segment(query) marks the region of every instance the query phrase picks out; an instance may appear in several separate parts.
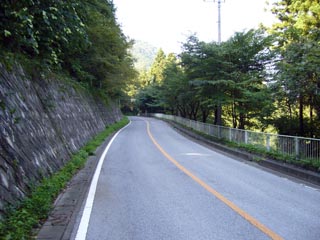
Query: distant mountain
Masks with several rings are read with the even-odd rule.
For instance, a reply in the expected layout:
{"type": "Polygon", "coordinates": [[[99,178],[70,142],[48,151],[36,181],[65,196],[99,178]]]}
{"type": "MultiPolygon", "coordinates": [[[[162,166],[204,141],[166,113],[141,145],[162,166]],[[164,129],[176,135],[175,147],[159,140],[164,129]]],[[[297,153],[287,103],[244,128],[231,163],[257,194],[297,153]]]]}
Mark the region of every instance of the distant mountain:
{"type": "Polygon", "coordinates": [[[155,46],[153,46],[149,43],[143,41],[137,40],[135,40],[135,42],[132,48],[132,54],[135,59],[136,59],[135,66],[137,69],[138,70],[148,70],[151,66],[154,60],[158,50],[155,46]]]}

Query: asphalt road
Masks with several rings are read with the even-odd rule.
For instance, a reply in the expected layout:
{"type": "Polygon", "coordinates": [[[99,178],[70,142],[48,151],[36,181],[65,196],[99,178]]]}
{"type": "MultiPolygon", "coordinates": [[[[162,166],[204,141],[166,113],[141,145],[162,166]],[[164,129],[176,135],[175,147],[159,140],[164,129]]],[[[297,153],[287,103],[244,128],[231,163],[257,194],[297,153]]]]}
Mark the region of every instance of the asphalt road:
{"type": "Polygon", "coordinates": [[[80,224],[77,239],[100,240],[107,239],[116,240],[181,239],[185,240],[190,239],[200,240],[205,239],[241,239],[245,240],[272,239],[283,239],[320,240],[320,190],[272,173],[252,164],[236,160],[207,148],[192,141],[179,134],[164,122],[149,118],[131,117],[131,124],[121,131],[115,138],[107,152],[98,177],[96,190],[92,198],[93,203],[84,209],[89,209],[82,218],[81,223],[87,218],[88,226],[80,224]]]}

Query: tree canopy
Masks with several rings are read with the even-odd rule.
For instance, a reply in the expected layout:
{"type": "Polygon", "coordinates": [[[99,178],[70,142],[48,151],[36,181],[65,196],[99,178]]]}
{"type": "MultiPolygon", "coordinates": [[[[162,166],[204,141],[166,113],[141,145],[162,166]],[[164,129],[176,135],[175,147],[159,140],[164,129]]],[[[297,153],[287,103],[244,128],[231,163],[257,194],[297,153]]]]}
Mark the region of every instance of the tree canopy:
{"type": "Polygon", "coordinates": [[[133,60],[129,51],[132,44],[123,34],[120,27],[116,21],[115,14],[115,8],[112,1],[108,0],[72,0],[68,1],[56,0],[27,0],[15,1],[5,0],[0,2],[0,47],[7,53],[21,54],[29,59],[38,59],[41,65],[51,68],[59,68],[67,72],[79,81],[86,83],[92,87],[102,89],[110,95],[119,95],[129,80],[133,79],[136,73],[133,66],[133,60]]]}
{"type": "Polygon", "coordinates": [[[320,117],[319,105],[320,101],[319,91],[320,83],[320,64],[320,6],[318,0],[310,0],[306,1],[296,0],[282,0],[274,4],[273,12],[280,21],[272,27],[272,32],[275,36],[275,41],[278,61],[275,66],[277,74],[274,77],[274,85],[278,90],[278,101],[285,103],[280,106],[280,118],[282,122],[286,122],[287,129],[280,123],[279,129],[288,134],[308,135],[312,137],[319,134],[316,127],[319,123],[320,117]],[[308,110],[309,114],[305,115],[308,110]]]}
{"type": "MultiPolygon", "coordinates": [[[[219,113],[224,115],[224,122],[231,121],[233,127],[245,128],[245,126],[254,124],[253,118],[257,117],[262,110],[266,112],[269,108],[270,103],[267,99],[269,93],[263,83],[266,75],[264,65],[268,60],[270,41],[268,37],[264,36],[264,32],[260,31],[251,30],[243,33],[238,33],[228,41],[222,44],[214,43],[206,43],[201,41],[194,35],[189,37],[183,47],[184,51],[177,57],[172,54],[166,56],[160,49],[150,72],[150,83],[143,93],[153,96],[153,104],[148,106],[161,106],[168,111],[182,116],[191,118],[195,120],[199,118],[205,122],[212,112],[213,114],[213,122],[218,124],[219,113]],[[218,112],[220,107],[222,112],[218,112]]],[[[153,111],[152,107],[149,111],[153,111]]]]}
{"type": "Polygon", "coordinates": [[[143,107],[139,110],[151,112],[160,111],[178,115],[196,120],[243,129],[264,130],[268,128],[281,134],[285,134],[315,137],[320,137],[320,30],[320,6],[317,0],[281,0],[274,3],[272,11],[280,21],[269,29],[250,30],[236,33],[229,39],[221,43],[200,41],[196,35],[190,35],[182,46],[183,51],[178,56],[170,55],[166,56],[160,51],[150,72],[144,72],[144,84],[138,95],[138,105],[143,102],[143,107]]]}

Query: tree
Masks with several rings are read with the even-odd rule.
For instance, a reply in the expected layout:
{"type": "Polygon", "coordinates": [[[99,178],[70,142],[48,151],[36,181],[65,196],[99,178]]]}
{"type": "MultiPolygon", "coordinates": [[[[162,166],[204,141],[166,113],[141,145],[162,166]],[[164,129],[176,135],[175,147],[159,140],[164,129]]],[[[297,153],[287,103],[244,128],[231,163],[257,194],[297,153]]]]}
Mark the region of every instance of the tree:
{"type": "Polygon", "coordinates": [[[222,119],[226,122],[231,118],[232,125],[239,128],[252,127],[264,127],[267,116],[271,115],[273,103],[270,92],[266,84],[266,66],[271,60],[271,53],[269,48],[271,41],[262,30],[252,30],[236,34],[225,43],[219,44],[214,42],[210,43],[199,41],[197,37],[192,34],[183,45],[183,51],[177,59],[172,53],[166,57],[163,52],[159,52],[148,76],[151,81],[139,94],[143,108],[149,107],[148,111],[169,111],[174,114],[196,120],[200,119],[205,123],[212,115],[215,124],[220,124],[222,119]]]}
{"type": "Polygon", "coordinates": [[[308,36],[309,39],[318,40],[320,39],[320,6],[318,0],[280,0],[282,1],[275,2],[272,11],[280,21],[280,22],[273,26],[273,31],[281,36],[280,43],[286,43],[290,42],[295,39],[297,35],[308,36]]]}
{"type": "Polygon", "coordinates": [[[271,58],[269,47],[270,45],[270,40],[262,30],[250,30],[246,32],[237,33],[228,41],[221,44],[215,43],[205,43],[197,41],[194,37],[188,39],[186,46],[186,51],[181,54],[181,60],[183,65],[186,69],[187,76],[195,88],[196,96],[199,103],[202,114],[202,119],[204,122],[209,114],[210,110],[214,109],[214,123],[219,125],[219,118],[221,113],[220,106],[226,111],[223,115],[226,122],[228,118],[227,113],[231,114],[233,127],[245,128],[246,125],[253,124],[252,119],[257,117],[263,108],[267,108],[270,103],[268,100],[260,101],[268,95],[267,87],[263,82],[265,79],[265,66],[271,58]]]}
{"type": "Polygon", "coordinates": [[[194,89],[195,95],[198,102],[201,113],[201,119],[205,122],[211,111],[214,110],[214,124],[221,125],[222,121],[222,114],[221,107],[225,101],[225,88],[224,90],[225,68],[224,61],[222,55],[222,49],[220,44],[214,43],[210,43],[198,42],[197,48],[194,48],[195,52],[186,52],[182,54],[182,63],[190,69],[188,76],[194,89]]]}
{"type": "Polygon", "coordinates": [[[233,127],[239,127],[240,129],[244,129],[246,124],[247,125],[253,124],[252,119],[254,119],[262,114],[264,109],[269,109],[272,104],[267,97],[269,92],[265,83],[266,77],[266,71],[265,67],[271,60],[272,56],[269,48],[271,44],[271,39],[265,35],[264,31],[260,30],[248,30],[250,31],[235,34],[230,40],[225,43],[225,51],[228,55],[229,63],[229,87],[228,93],[232,102],[232,117],[233,127]]]}
{"type": "Polygon", "coordinates": [[[79,1],[75,0],[66,1],[58,0],[51,0],[45,1],[41,0],[29,1],[25,0],[17,1],[11,1],[5,0],[0,2],[0,43],[2,47],[13,52],[20,52],[30,57],[37,57],[42,58],[46,64],[57,64],[62,62],[68,54],[75,52],[81,52],[89,43],[83,23],[77,11],[81,8],[79,1]]]}
{"type": "MultiPolygon", "coordinates": [[[[296,104],[298,105],[299,119],[299,135],[304,137],[305,133],[304,113],[306,105],[309,105],[309,118],[312,125],[313,123],[313,111],[316,110],[319,117],[319,96],[320,78],[319,80],[320,73],[319,69],[320,59],[319,61],[320,53],[320,46],[313,41],[305,39],[300,42],[293,42],[287,45],[285,49],[281,52],[282,60],[277,65],[278,74],[276,79],[278,80],[276,84],[280,85],[280,91],[284,92],[291,109],[296,104]]],[[[308,133],[313,137],[314,132],[308,133]]]]}
{"type": "MultiPolygon", "coordinates": [[[[207,115],[209,114],[205,109],[205,105],[203,104],[203,100],[200,95],[196,93],[198,88],[198,80],[203,78],[205,74],[205,70],[203,67],[203,59],[204,55],[203,50],[205,43],[200,41],[199,40],[196,35],[191,35],[183,45],[183,51],[180,55],[181,63],[180,63],[185,73],[185,77],[189,83],[186,90],[181,94],[182,100],[189,104],[186,104],[183,110],[183,115],[188,115],[191,119],[197,120],[199,110],[201,109],[204,117],[203,120],[206,120],[207,115]]],[[[218,118],[216,114],[216,121],[218,118]]]]}
{"type": "Polygon", "coordinates": [[[111,1],[97,0],[83,1],[84,11],[81,15],[86,26],[86,30],[91,44],[84,54],[81,54],[78,59],[79,65],[75,65],[76,67],[75,72],[77,77],[81,79],[81,75],[85,77],[81,81],[85,81],[89,80],[91,85],[98,88],[103,89],[110,95],[119,95],[119,93],[129,81],[134,78],[135,74],[134,67],[134,62],[132,57],[129,52],[129,49],[132,45],[123,34],[120,27],[116,22],[114,5],[111,1]],[[80,75],[76,71],[80,69],[80,75]],[[83,75],[82,71],[88,73],[83,75]]]}
{"type": "Polygon", "coordinates": [[[314,129],[314,110],[318,113],[318,119],[320,115],[319,106],[320,99],[318,92],[320,85],[319,73],[320,75],[319,65],[320,53],[319,49],[320,31],[320,6],[318,0],[310,0],[306,1],[296,0],[284,0],[274,4],[273,12],[281,22],[275,25],[272,30],[277,36],[276,40],[279,62],[277,65],[277,79],[278,89],[283,92],[278,96],[283,96],[288,104],[290,116],[292,120],[292,108],[297,106],[298,110],[299,128],[299,135],[303,136],[307,134],[313,137],[315,132],[311,130],[308,134],[305,130],[305,112],[307,105],[309,109],[309,122],[312,126],[308,129],[314,129]]]}
{"type": "Polygon", "coordinates": [[[164,108],[168,110],[175,115],[181,115],[181,111],[184,107],[185,103],[181,98],[181,94],[186,91],[188,84],[186,80],[185,75],[182,70],[178,62],[177,57],[173,54],[169,54],[166,61],[166,65],[163,71],[163,81],[162,86],[163,90],[164,108]]]}
{"type": "Polygon", "coordinates": [[[138,107],[142,113],[152,113],[163,112],[163,110],[161,98],[161,94],[159,89],[159,85],[155,84],[151,84],[146,86],[138,92],[137,96],[136,97],[136,103],[138,107]]]}
{"type": "Polygon", "coordinates": [[[140,83],[141,88],[137,95],[139,108],[143,111],[151,112],[158,111],[162,112],[165,111],[169,111],[175,114],[180,114],[185,105],[186,101],[181,100],[181,92],[185,91],[185,86],[184,75],[176,57],[174,54],[170,54],[167,56],[165,56],[164,52],[160,49],[154,62],[151,67],[149,72],[144,71],[140,72],[140,83]]]}
{"type": "MultiPolygon", "coordinates": [[[[134,71],[133,60],[129,52],[132,42],[128,40],[123,34],[120,27],[116,21],[115,14],[115,8],[111,0],[72,0],[68,1],[56,0],[35,0],[31,1],[27,0],[15,1],[4,0],[0,2],[0,43],[1,55],[11,52],[13,56],[20,54],[29,59],[33,59],[32,64],[38,67],[30,68],[37,75],[39,66],[66,72],[74,78],[102,91],[110,96],[119,96],[129,81],[134,78],[136,72],[134,71]]],[[[7,57],[3,56],[2,60],[7,57]]]]}
{"type": "Polygon", "coordinates": [[[159,49],[159,50],[152,65],[151,66],[150,72],[152,79],[153,82],[156,83],[161,84],[163,80],[164,76],[163,77],[163,72],[165,68],[167,63],[166,60],[166,56],[163,50],[161,49],[159,49]]]}

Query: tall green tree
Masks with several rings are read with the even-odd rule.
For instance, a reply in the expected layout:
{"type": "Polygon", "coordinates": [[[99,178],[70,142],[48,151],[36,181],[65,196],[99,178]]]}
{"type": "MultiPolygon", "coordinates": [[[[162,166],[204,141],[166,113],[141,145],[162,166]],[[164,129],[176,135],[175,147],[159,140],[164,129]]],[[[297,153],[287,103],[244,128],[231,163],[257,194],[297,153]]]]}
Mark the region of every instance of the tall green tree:
{"type": "MultiPolygon", "coordinates": [[[[290,114],[288,117],[288,121],[294,121],[295,118],[292,114],[296,105],[298,109],[299,129],[299,135],[303,136],[307,135],[314,136],[314,131],[307,133],[305,130],[305,113],[307,106],[309,109],[309,118],[311,125],[314,125],[313,123],[315,119],[314,115],[314,111],[316,111],[318,115],[317,121],[319,122],[320,113],[319,108],[320,97],[319,99],[320,79],[320,71],[319,67],[320,63],[320,49],[319,45],[312,41],[306,39],[302,40],[298,42],[296,41],[288,44],[285,49],[281,51],[281,60],[277,65],[278,72],[276,85],[279,85],[279,91],[284,93],[279,95],[287,99],[287,106],[290,114]]],[[[311,126],[310,129],[314,129],[316,126],[311,126]]]]}
{"type": "MultiPolygon", "coordinates": [[[[205,106],[203,103],[203,99],[200,95],[196,93],[198,88],[198,80],[203,79],[204,73],[205,75],[205,70],[203,66],[204,61],[202,61],[204,56],[203,49],[205,43],[200,41],[196,35],[192,35],[187,38],[187,40],[182,47],[183,51],[180,55],[181,63],[180,63],[185,73],[185,76],[188,82],[188,90],[185,90],[182,94],[183,99],[189,105],[185,105],[183,110],[182,115],[188,115],[191,119],[197,120],[198,115],[199,111],[204,110],[205,106]]],[[[219,118],[216,116],[215,120],[219,118]]],[[[206,117],[208,114],[205,114],[206,117]]]]}
{"type": "MultiPolygon", "coordinates": [[[[298,108],[299,135],[303,136],[307,135],[311,136],[315,135],[314,130],[306,131],[306,124],[307,120],[305,114],[306,111],[309,107],[309,120],[310,125],[307,129],[315,129],[320,116],[319,105],[320,101],[318,91],[320,84],[319,74],[320,74],[319,64],[320,54],[319,50],[320,32],[320,6],[318,0],[310,0],[306,1],[296,0],[283,0],[274,4],[273,12],[278,18],[281,21],[273,26],[273,31],[277,36],[276,41],[279,61],[277,65],[277,80],[278,88],[281,93],[277,96],[282,96],[287,100],[281,99],[287,103],[290,115],[286,117],[288,122],[293,121],[295,117],[291,114],[298,108]],[[315,111],[319,117],[315,118],[314,116],[315,111]]],[[[288,132],[287,129],[282,131],[288,132]]]]}
{"type": "Polygon", "coordinates": [[[182,63],[190,68],[189,73],[193,73],[187,75],[191,83],[194,87],[195,96],[199,103],[202,120],[204,123],[212,110],[214,113],[214,124],[221,125],[222,121],[222,110],[221,106],[226,102],[225,87],[226,72],[225,69],[226,65],[224,61],[222,48],[221,45],[214,42],[210,43],[199,42],[195,53],[186,52],[182,54],[182,63]]]}
{"type": "Polygon", "coordinates": [[[162,49],[159,49],[159,50],[152,65],[151,66],[150,72],[152,79],[153,82],[156,83],[161,84],[163,81],[164,75],[163,77],[163,72],[166,66],[167,62],[167,57],[162,49]]]}
{"type": "Polygon", "coordinates": [[[271,112],[272,100],[265,83],[266,79],[266,70],[265,66],[271,61],[272,55],[269,48],[271,44],[271,39],[265,35],[264,31],[260,30],[250,30],[246,32],[237,33],[228,41],[224,45],[229,61],[229,84],[228,94],[231,100],[232,116],[233,127],[244,129],[246,125],[250,126],[253,122],[252,119],[256,119],[266,112],[271,112]]]}
{"type": "Polygon", "coordinates": [[[150,70],[147,72],[144,71],[140,73],[141,88],[137,96],[139,108],[144,112],[153,112],[157,111],[159,112],[168,111],[174,114],[180,114],[181,109],[184,109],[185,102],[181,100],[181,93],[185,87],[185,82],[183,78],[184,75],[176,57],[174,54],[169,54],[167,57],[161,49],[160,49],[152,65],[150,70]]]}
{"type": "Polygon", "coordinates": [[[116,21],[115,14],[115,8],[112,1],[98,0],[83,1],[84,10],[81,15],[86,27],[91,44],[85,53],[81,54],[77,60],[78,60],[79,65],[75,64],[75,73],[80,70],[78,77],[84,76],[84,81],[90,78],[90,85],[100,88],[105,89],[109,95],[117,95],[128,81],[134,78],[135,73],[133,70],[134,66],[134,62],[129,52],[131,45],[123,34],[120,27],[116,21]],[[81,71],[88,73],[83,75],[81,71]]]}
{"type": "Polygon", "coordinates": [[[252,119],[260,115],[261,110],[273,104],[266,100],[268,95],[267,87],[263,82],[265,79],[265,65],[271,60],[271,53],[269,49],[270,44],[270,40],[262,30],[250,30],[246,32],[237,33],[230,39],[222,44],[212,43],[205,43],[197,41],[194,37],[190,38],[185,46],[187,46],[186,51],[181,54],[181,61],[186,70],[187,76],[195,87],[195,95],[200,104],[200,108],[202,113],[202,119],[204,122],[212,109],[214,112],[214,123],[219,125],[219,119],[221,112],[219,112],[219,105],[226,111],[222,114],[225,122],[229,118],[228,113],[230,113],[232,120],[232,126],[242,128],[253,123],[252,119]]]}
{"type": "Polygon", "coordinates": [[[171,114],[178,115],[182,115],[186,116],[186,103],[188,102],[182,95],[183,93],[187,93],[189,88],[189,84],[181,67],[176,56],[173,54],[169,54],[166,61],[166,65],[163,71],[163,82],[162,87],[163,93],[163,97],[165,104],[164,106],[166,110],[171,112],[171,114]]]}

